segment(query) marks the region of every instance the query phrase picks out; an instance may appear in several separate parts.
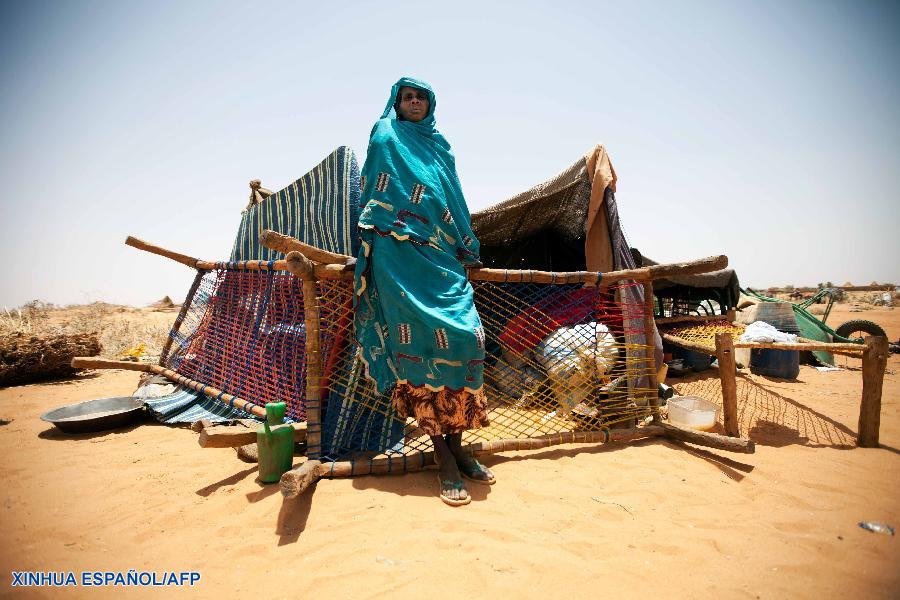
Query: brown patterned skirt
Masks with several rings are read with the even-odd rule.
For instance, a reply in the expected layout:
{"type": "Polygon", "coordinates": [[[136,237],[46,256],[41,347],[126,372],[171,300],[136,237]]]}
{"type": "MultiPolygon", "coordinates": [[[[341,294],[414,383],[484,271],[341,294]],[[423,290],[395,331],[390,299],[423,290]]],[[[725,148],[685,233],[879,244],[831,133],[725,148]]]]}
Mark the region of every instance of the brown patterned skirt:
{"type": "Polygon", "coordinates": [[[483,389],[473,393],[464,389],[457,392],[446,389],[435,393],[424,387],[418,388],[406,383],[396,385],[392,397],[392,404],[402,417],[413,417],[422,431],[430,436],[451,434],[488,426],[487,404],[483,389]]]}

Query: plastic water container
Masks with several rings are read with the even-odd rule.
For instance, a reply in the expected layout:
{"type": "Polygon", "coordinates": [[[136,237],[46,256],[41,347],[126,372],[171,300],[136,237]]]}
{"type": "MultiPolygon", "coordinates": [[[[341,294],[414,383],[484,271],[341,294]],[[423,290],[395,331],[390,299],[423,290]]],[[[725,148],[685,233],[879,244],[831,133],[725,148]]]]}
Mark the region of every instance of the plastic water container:
{"type": "Polygon", "coordinates": [[[782,350],[753,348],[750,354],[750,367],[751,373],[766,376],[784,379],[796,379],[799,374],[799,350],[782,350]]]}
{"type": "Polygon", "coordinates": [[[670,398],[667,402],[668,412],[668,418],[671,423],[678,426],[697,430],[706,431],[713,429],[716,425],[720,408],[717,404],[696,396],[679,396],[670,398]]]}
{"type": "Polygon", "coordinates": [[[283,423],[287,405],[283,402],[266,404],[266,420],[257,431],[258,463],[259,479],[261,483],[274,483],[279,481],[282,474],[291,469],[293,457],[294,439],[294,431],[291,425],[283,423]]]}

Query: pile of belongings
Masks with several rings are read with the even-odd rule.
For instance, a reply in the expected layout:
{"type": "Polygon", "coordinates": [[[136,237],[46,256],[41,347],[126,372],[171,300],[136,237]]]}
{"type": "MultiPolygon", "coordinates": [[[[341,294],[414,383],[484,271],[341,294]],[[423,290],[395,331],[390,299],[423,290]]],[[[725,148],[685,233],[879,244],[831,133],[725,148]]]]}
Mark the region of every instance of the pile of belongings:
{"type": "Polygon", "coordinates": [[[745,332],[739,337],[740,341],[745,342],[778,343],[797,343],[798,336],[793,334],[780,331],[770,324],[763,321],[755,321],[746,327],[745,332]]]}

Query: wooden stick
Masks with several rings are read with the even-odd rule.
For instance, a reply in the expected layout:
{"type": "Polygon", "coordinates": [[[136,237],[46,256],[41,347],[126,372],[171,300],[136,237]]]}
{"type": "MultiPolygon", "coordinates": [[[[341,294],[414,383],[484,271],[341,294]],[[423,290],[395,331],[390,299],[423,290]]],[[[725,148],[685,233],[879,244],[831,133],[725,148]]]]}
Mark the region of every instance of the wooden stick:
{"type": "Polygon", "coordinates": [[[702,323],[708,321],[713,321],[724,320],[732,322],[733,318],[729,319],[728,315],[679,315],[681,316],[655,318],[655,320],[657,325],[664,325],[685,322],[693,322],[702,323]]]}
{"type": "Polygon", "coordinates": [[[287,269],[302,280],[304,311],[304,320],[306,332],[305,343],[306,406],[307,420],[307,457],[312,460],[318,460],[321,450],[321,408],[322,392],[320,379],[323,371],[320,334],[320,313],[318,301],[318,281],[315,275],[315,264],[303,254],[297,251],[292,251],[286,256],[287,269]]]}
{"type": "Polygon", "coordinates": [[[734,342],[734,348],[756,348],[786,350],[808,350],[838,352],[847,352],[861,354],[865,352],[866,348],[864,344],[840,343],[781,343],[759,342],[734,342]]]}
{"type": "Polygon", "coordinates": [[[289,499],[295,498],[322,477],[320,471],[323,464],[317,460],[307,460],[296,468],[282,474],[279,484],[283,497],[289,499]]]}
{"type": "Polygon", "coordinates": [[[880,418],[884,373],[886,368],[888,356],[888,341],[886,337],[876,336],[866,336],[866,350],[862,358],[862,369],[863,385],[858,428],[857,446],[874,448],[879,446],[880,424],[880,418]]]}
{"type": "MultiPolygon", "coordinates": [[[[669,274],[669,269],[685,267],[685,271],[674,274],[691,274],[717,270],[727,265],[727,257],[720,256],[678,265],[663,265],[631,270],[616,271],[600,274],[593,272],[552,272],[528,270],[512,270],[484,268],[480,269],[467,269],[467,275],[471,281],[509,282],[516,283],[525,282],[559,284],[584,283],[595,284],[599,281],[602,286],[625,280],[643,281],[658,278],[669,274]],[[651,269],[662,269],[656,271],[651,269]]],[[[353,280],[352,262],[345,265],[337,264],[316,264],[314,273],[318,279],[345,280],[353,280]]],[[[209,268],[214,268],[215,263],[202,263],[209,268]]],[[[276,269],[283,270],[285,266],[275,266],[276,269]]],[[[277,261],[276,265],[282,265],[281,261],[277,261]]]]}
{"type": "MultiPolygon", "coordinates": [[[[541,449],[565,443],[598,443],[621,442],[665,435],[662,428],[653,425],[640,428],[595,431],[563,432],[544,435],[534,438],[494,440],[467,445],[464,450],[476,456],[480,456],[509,451],[520,451],[541,449]]],[[[320,476],[328,478],[362,475],[410,472],[426,469],[435,465],[433,451],[408,456],[394,457],[385,457],[368,460],[323,462],[319,468],[320,476]]]]}
{"type": "Polygon", "coordinates": [[[196,269],[209,270],[224,268],[235,270],[272,271],[284,271],[288,270],[286,261],[282,260],[271,261],[254,260],[250,261],[221,261],[217,262],[209,261],[198,261],[196,265],[196,269]]]}
{"type": "Polygon", "coordinates": [[[270,230],[264,230],[260,237],[260,242],[265,246],[273,250],[286,254],[295,251],[300,252],[310,259],[320,263],[345,265],[354,260],[351,256],[326,251],[300,241],[295,238],[270,230]]]}
{"type": "Polygon", "coordinates": [[[737,408],[736,375],[736,364],[732,336],[725,332],[716,334],[715,340],[719,374],[722,387],[724,427],[727,436],[740,437],[737,408]]]}
{"type": "Polygon", "coordinates": [[[266,413],[264,408],[238,397],[224,392],[216,388],[201,383],[183,376],[172,370],[155,364],[121,361],[90,357],[77,357],[72,360],[72,366],[76,368],[109,369],[116,369],[149,372],[163,376],[178,384],[191,388],[224,403],[265,419],[266,413]]]}
{"type": "MultiPolygon", "coordinates": [[[[683,430],[668,424],[661,424],[629,429],[618,429],[595,431],[563,432],[543,435],[535,438],[495,440],[468,445],[464,449],[477,457],[501,452],[535,450],[567,443],[605,443],[625,442],[648,438],[664,436],[668,438],[723,450],[745,453],[753,453],[755,448],[753,441],[731,438],[703,432],[683,430]]],[[[410,456],[386,457],[369,460],[329,462],[309,460],[281,477],[281,491],[284,497],[293,498],[300,494],[310,485],[321,478],[349,477],[359,475],[414,472],[435,466],[433,451],[410,456]]]]}
{"type": "Polygon", "coordinates": [[[624,429],[612,429],[593,431],[575,431],[547,434],[533,438],[496,440],[481,442],[467,446],[467,450],[478,456],[508,451],[520,451],[540,449],[567,443],[605,443],[630,441],[662,435],[662,431],[658,427],[652,426],[624,429]]]}
{"type": "Polygon", "coordinates": [[[159,365],[164,365],[167,358],[173,342],[173,334],[179,331],[180,327],[184,320],[190,307],[197,289],[202,281],[204,274],[202,271],[198,271],[183,304],[166,340],[160,354],[159,365]]]}
{"type": "Polygon", "coordinates": [[[197,268],[198,259],[186,255],[171,251],[139,239],[129,235],[126,239],[125,244],[141,250],[169,258],[175,261],[190,267],[197,268]]]}
{"type": "Polygon", "coordinates": [[[658,393],[658,380],[657,376],[658,368],[656,364],[654,334],[655,330],[654,313],[654,296],[652,282],[648,280],[643,282],[643,289],[645,306],[644,313],[644,332],[646,337],[645,344],[647,347],[644,351],[649,354],[645,357],[651,366],[650,371],[648,375],[650,387],[649,405],[655,409],[652,412],[652,420],[654,424],[660,424],[661,420],[658,409],[660,405],[660,401],[658,393]]]}
{"type": "Polygon", "coordinates": [[[648,267],[651,280],[666,278],[676,276],[699,274],[711,272],[724,269],[728,266],[728,257],[723,255],[718,255],[687,262],[656,265],[648,267]]]}
{"type": "Polygon", "coordinates": [[[677,346],[711,356],[715,353],[715,349],[711,347],[666,333],[661,333],[661,336],[664,341],[677,346]]]}
{"type": "MultiPolygon", "coordinates": [[[[614,271],[602,274],[591,272],[554,272],[523,270],[485,269],[471,269],[467,270],[470,280],[548,283],[597,283],[600,276],[604,285],[625,280],[643,281],[673,276],[705,273],[725,268],[728,263],[728,257],[721,255],[684,263],[667,264],[628,270],[614,271]]],[[[224,265],[234,268],[253,270],[289,270],[285,261],[240,261],[236,262],[218,261],[203,261],[183,254],[177,253],[129,236],[126,240],[126,244],[152,253],[167,257],[180,263],[202,270],[212,270],[224,265]]],[[[318,257],[325,263],[315,266],[315,277],[322,279],[352,279],[353,257],[325,251],[272,231],[272,244],[301,248],[305,250],[303,254],[318,257]]]]}
{"type": "Polygon", "coordinates": [[[254,260],[250,261],[206,261],[168,250],[133,237],[129,236],[125,243],[130,246],[155,254],[166,257],[185,265],[201,270],[213,270],[225,266],[233,269],[256,270],[267,271],[288,270],[285,260],[269,261],[254,260]]]}
{"type": "Polygon", "coordinates": [[[712,433],[683,429],[667,423],[661,424],[665,432],[664,435],[670,439],[732,452],[751,454],[755,452],[755,445],[753,441],[740,438],[727,437],[712,433]]]}
{"type": "MultiPolygon", "coordinates": [[[[315,274],[318,279],[327,279],[336,280],[353,281],[354,277],[354,269],[351,268],[351,265],[321,264],[316,264],[315,274]]],[[[353,266],[355,269],[355,262],[353,266]]]]}
{"type": "MultiPolygon", "coordinates": [[[[851,356],[858,356],[865,350],[865,346],[861,344],[839,343],[797,343],[793,344],[781,343],[747,342],[733,342],[733,348],[752,348],[787,350],[807,350],[824,351],[851,356]]],[[[667,342],[680,347],[712,356],[716,352],[714,347],[692,341],[667,333],[661,333],[662,339],[667,342]]]]}
{"type": "Polygon", "coordinates": [[[145,372],[153,372],[153,364],[128,361],[121,361],[96,357],[76,357],[72,359],[72,367],[83,369],[115,369],[145,372]]]}
{"type": "MultiPolygon", "coordinates": [[[[671,276],[704,273],[721,269],[727,267],[728,261],[727,256],[716,256],[685,263],[669,264],[603,273],[601,283],[607,284],[625,280],[643,281],[663,278],[671,276]]],[[[483,281],[551,283],[598,283],[598,272],[555,272],[524,270],[511,270],[483,268],[467,270],[470,280],[483,281]]]]}
{"type": "MultiPolygon", "coordinates": [[[[201,430],[198,441],[199,445],[204,448],[215,448],[238,447],[248,444],[257,443],[257,429],[241,425],[211,425],[201,430]]],[[[307,429],[306,423],[293,423],[289,425],[294,429],[294,442],[305,442],[307,429]]],[[[257,427],[262,425],[256,422],[257,427]]]]}

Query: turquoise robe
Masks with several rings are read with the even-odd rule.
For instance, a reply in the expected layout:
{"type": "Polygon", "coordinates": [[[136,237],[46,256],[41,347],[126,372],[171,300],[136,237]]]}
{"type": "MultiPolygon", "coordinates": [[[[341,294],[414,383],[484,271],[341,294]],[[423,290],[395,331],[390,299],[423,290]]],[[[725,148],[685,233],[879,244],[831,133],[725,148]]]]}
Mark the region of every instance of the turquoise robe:
{"type": "Polygon", "coordinates": [[[354,282],[355,332],[367,373],[381,393],[387,393],[399,382],[436,391],[445,389],[479,391],[483,384],[484,331],[475,307],[473,289],[467,279],[464,266],[479,261],[479,243],[471,229],[470,217],[456,172],[455,161],[449,144],[434,126],[435,95],[427,83],[405,77],[393,86],[386,108],[372,130],[361,180],[360,248],[354,282]],[[395,107],[398,92],[403,85],[427,91],[430,108],[425,119],[415,123],[398,118],[395,107]]]}

